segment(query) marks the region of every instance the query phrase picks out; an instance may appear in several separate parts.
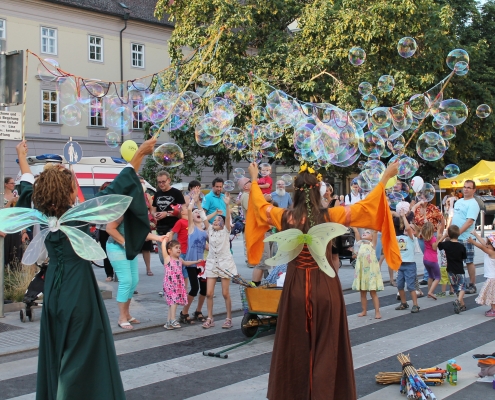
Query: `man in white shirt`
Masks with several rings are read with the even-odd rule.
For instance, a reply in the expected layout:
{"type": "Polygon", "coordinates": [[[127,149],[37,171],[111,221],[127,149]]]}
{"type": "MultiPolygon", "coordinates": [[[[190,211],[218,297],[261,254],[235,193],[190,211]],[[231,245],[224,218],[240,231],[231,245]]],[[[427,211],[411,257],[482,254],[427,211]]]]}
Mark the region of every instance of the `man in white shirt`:
{"type": "Polygon", "coordinates": [[[345,205],[351,205],[356,203],[361,200],[365,197],[362,193],[359,192],[359,187],[356,180],[353,180],[351,184],[351,191],[349,194],[345,195],[345,205]]]}
{"type": "Polygon", "coordinates": [[[292,199],[289,193],[286,192],[285,188],[285,184],[283,180],[278,180],[276,183],[276,191],[272,193],[271,194],[272,200],[278,204],[278,207],[283,208],[289,208],[292,204],[292,199]]]}

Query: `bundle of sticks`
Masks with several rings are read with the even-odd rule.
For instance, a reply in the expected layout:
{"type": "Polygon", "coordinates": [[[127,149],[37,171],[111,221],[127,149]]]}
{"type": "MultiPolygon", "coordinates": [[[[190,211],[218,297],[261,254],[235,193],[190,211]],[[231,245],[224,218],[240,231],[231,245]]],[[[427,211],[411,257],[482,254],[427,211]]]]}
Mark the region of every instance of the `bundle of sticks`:
{"type": "Polygon", "coordinates": [[[402,366],[402,372],[379,372],[375,377],[377,383],[382,384],[400,384],[400,389],[401,393],[406,394],[408,399],[429,399],[434,400],[436,398],[429,386],[435,386],[443,384],[446,377],[446,370],[436,367],[421,369],[417,370],[412,364],[409,357],[401,353],[397,357],[402,366]]]}
{"type": "Polygon", "coordinates": [[[231,279],[233,283],[238,284],[245,287],[256,287],[256,285],[252,282],[250,282],[246,280],[239,275],[235,275],[227,269],[223,269],[219,267],[217,267],[211,271],[221,278],[229,278],[231,279]]]}

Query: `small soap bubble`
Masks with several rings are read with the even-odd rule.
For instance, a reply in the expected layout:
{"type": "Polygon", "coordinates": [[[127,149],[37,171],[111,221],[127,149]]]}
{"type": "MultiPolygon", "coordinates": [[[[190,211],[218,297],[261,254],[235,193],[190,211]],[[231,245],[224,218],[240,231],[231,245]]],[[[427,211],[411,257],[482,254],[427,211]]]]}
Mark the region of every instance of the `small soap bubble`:
{"type": "MultiPolygon", "coordinates": [[[[465,62],[468,66],[469,62],[469,56],[467,52],[465,50],[461,49],[455,49],[450,52],[447,57],[446,60],[447,65],[451,70],[455,70],[455,67],[458,62],[465,62]]],[[[467,69],[467,65],[464,69],[465,70],[467,69]]]]}
{"type": "Polygon", "coordinates": [[[460,173],[460,169],[457,165],[453,164],[450,164],[446,166],[443,171],[443,176],[448,179],[458,176],[460,173]]]}
{"type": "Polygon", "coordinates": [[[378,105],[378,101],[375,95],[369,94],[370,95],[366,95],[361,98],[361,103],[364,109],[368,111],[377,107],[378,105]]]}
{"type": "Polygon", "coordinates": [[[60,66],[57,60],[51,59],[44,59],[43,62],[40,62],[37,70],[39,79],[43,81],[54,81],[58,78],[62,76],[62,72],[61,74],[58,70],[60,66]]]}
{"type": "Polygon", "coordinates": [[[182,164],[184,160],[184,155],[182,150],[177,144],[173,143],[164,143],[156,149],[153,154],[153,158],[157,164],[169,168],[176,167],[182,164]]]}
{"type": "Polygon", "coordinates": [[[120,142],[120,136],[118,133],[111,131],[107,133],[106,132],[105,141],[106,145],[111,148],[117,148],[120,142]]]}
{"type": "Polygon", "coordinates": [[[423,159],[427,161],[435,161],[441,158],[444,154],[447,148],[444,140],[438,133],[434,132],[424,132],[418,139],[416,143],[416,149],[419,156],[423,159]]]}
{"type": "Polygon", "coordinates": [[[391,92],[394,88],[395,84],[395,82],[394,78],[390,75],[384,75],[380,77],[378,81],[377,88],[381,91],[385,93],[391,92]]]}
{"type": "Polygon", "coordinates": [[[372,90],[372,84],[368,82],[361,82],[358,87],[358,92],[363,96],[371,94],[372,90]]]}
{"type": "Polygon", "coordinates": [[[209,74],[201,74],[197,79],[195,85],[195,89],[196,93],[200,96],[204,96],[209,90],[211,90],[216,83],[216,79],[213,75],[209,74]]]}
{"type": "Polygon", "coordinates": [[[491,113],[491,108],[489,105],[485,104],[482,104],[477,107],[476,114],[479,118],[487,118],[491,113]]]}
{"type": "Polygon", "coordinates": [[[63,124],[70,126],[74,126],[78,125],[81,121],[81,109],[79,105],[77,104],[71,104],[62,108],[60,115],[60,119],[63,124]]]}
{"type": "Polygon", "coordinates": [[[245,177],[245,170],[242,168],[235,168],[233,174],[235,179],[240,179],[244,177],[245,177]]]}
{"type": "Polygon", "coordinates": [[[441,127],[440,126],[439,132],[440,136],[445,140],[450,140],[454,138],[456,134],[456,129],[454,126],[450,125],[445,125],[441,127]]]}
{"type": "Polygon", "coordinates": [[[235,183],[231,180],[227,180],[224,182],[223,189],[224,191],[229,192],[233,191],[235,188],[235,183]]]}
{"type": "Polygon", "coordinates": [[[354,47],[349,50],[349,53],[348,58],[351,64],[355,66],[359,66],[363,64],[365,61],[366,57],[366,53],[362,48],[358,47],[354,47]]]}
{"type": "Polygon", "coordinates": [[[416,194],[417,201],[420,201],[429,202],[434,199],[435,193],[435,189],[433,185],[429,183],[424,183],[424,184],[420,191],[419,190],[416,194]]]}
{"type": "Polygon", "coordinates": [[[417,49],[417,44],[414,38],[410,37],[404,37],[399,40],[397,47],[398,52],[400,56],[404,58],[408,58],[413,56],[417,49]]]}
{"type": "Polygon", "coordinates": [[[288,174],[284,174],[283,176],[282,174],[281,180],[285,183],[283,184],[287,187],[293,184],[293,180],[292,176],[288,174]]]}

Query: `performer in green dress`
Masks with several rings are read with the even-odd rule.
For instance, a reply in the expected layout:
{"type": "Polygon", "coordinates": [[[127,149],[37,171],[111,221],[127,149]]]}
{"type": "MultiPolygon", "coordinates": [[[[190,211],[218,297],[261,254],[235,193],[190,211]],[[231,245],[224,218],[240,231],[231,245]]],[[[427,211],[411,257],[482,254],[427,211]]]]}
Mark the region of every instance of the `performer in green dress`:
{"type": "Polygon", "coordinates": [[[126,225],[133,227],[125,231],[126,257],[131,260],[139,253],[150,230],[143,190],[136,174],[145,156],[152,153],[156,140],[151,139],[141,145],[131,162],[106,189],[98,193],[99,197],[72,208],[76,198],[76,188],[73,174],[62,166],[49,166],[34,180],[27,162],[27,144],[23,141],[16,147],[22,175],[20,198],[16,208],[0,211],[0,230],[7,232],[37,223],[45,224],[49,227],[41,232],[26,251],[24,262],[34,262],[45,245],[48,252],[49,264],[45,278],[44,298],[41,322],[37,384],[37,399],[104,400],[125,399],[109,319],[89,259],[103,258],[98,245],[87,236],[89,222],[105,223],[120,217],[123,212],[126,225]],[[30,210],[32,200],[35,210],[30,210]]]}

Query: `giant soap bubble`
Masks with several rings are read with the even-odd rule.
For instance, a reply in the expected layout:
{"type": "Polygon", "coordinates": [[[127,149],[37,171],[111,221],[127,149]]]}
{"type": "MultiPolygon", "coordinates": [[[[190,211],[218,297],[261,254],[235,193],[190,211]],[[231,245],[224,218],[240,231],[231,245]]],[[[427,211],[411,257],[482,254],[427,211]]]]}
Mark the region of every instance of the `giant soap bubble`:
{"type": "Polygon", "coordinates": [[[168,168],[176,167],[182,164],[184,160],[184,155],[182,150],[177,144],[173,143],[164,143],[156,149],[153,154],[153,158],[155,162],[165,167],[170,167],[168,168]]]}
{"type": "Polygon", "coordinates": [[[364,63],[366,58],[366,54],[364,50],[358,47],[354,47],[349,50],[348,58],[351,64],[355,66],[359,66],[363,64],[364,63]]]}

